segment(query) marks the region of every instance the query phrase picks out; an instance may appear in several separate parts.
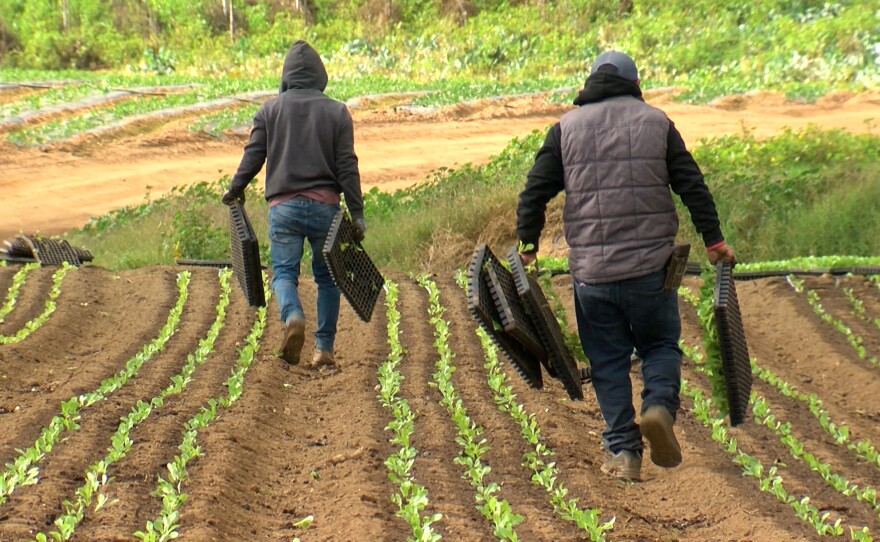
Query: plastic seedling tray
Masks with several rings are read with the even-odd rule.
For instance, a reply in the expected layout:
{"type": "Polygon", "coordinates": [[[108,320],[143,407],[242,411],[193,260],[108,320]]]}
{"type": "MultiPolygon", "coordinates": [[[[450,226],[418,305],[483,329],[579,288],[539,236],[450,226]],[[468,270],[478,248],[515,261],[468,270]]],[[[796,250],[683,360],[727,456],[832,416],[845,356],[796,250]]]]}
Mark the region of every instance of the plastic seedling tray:
{"type": "Polygon", "coordinates": [[[731,426],[740,425],[745,419],[748,408],[749,397],[752,385],[752,373],[746,340],[731,265],[720,261],[716,266],[716,280],[714,292],[714,312],[720,348],[724,380],[726,386],[731,426]]]}
{"type": "Polygon", "coordinates": [[[491,265],[491,260],[498,261],[486,244],[480,244],[475,249],[468,269],[467,286],[468,307],[475,320],[484,329],[503,355],[526,382],[533,388],[541,389],[543,385],[540,361],[534,354],[514,337],[505,331],[498,309],[489,287],[487,270],[491,265]]]}
{"type": "Polygon", "coordinates": [[[526,272],[518,253],[517,248],[513,246],[507,257],[513,279],[518,293],[547,353],[545,367],[551,376],[561,381],[570,398],[574,400],[583,400],[582,382],[590,379],[589,367],[579,368],[569,349],[566,345],[563,332],[540,286],[535,279],[526,272]]]}
{"type": "Polygon", "coordinates": [[[363,321],[369,322],[380,294],[383,288],[385,280],[361,244],[356,239],[357,233],[355,227],[342,209],[335,217],[322,250],[322,254],[329,268],[334,281],[348,302],[363,321]]]}
{"type": "Polygon", "coordinates": [[[261,307],[266,305],[262,276],[258,241],[246,213],[242,202],[236,201],[229,205],[231,249],[233,273],[242,288],[250,306],[261,307]]]}

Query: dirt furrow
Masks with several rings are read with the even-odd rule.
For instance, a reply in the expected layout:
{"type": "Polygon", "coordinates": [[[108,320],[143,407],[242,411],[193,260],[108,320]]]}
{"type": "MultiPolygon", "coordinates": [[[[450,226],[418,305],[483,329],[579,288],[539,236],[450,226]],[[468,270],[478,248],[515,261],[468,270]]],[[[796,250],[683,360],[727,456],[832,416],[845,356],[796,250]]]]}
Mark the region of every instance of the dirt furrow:
{"type": "Polygon", "coordinates": [[[60,403],[74,396],[97,389],[101,381],[113,375],[136,353],[158,333],[177,297],[176,272],[172,268],[132,271],[117,275],[99,268],[84,267],[68,274],[55,312],[41,329],[23,342],[0,347],[0,369],[2,384],[0,391],[0,450],[0,463],[4,464],[16,455],[14,449],[31,446],[52,417],[60,412],[60,403]]]}
{"type": "Polygon", "coordinates": [[[311,369],[307,366],[313,345],[315,289],[309,278],[301,280],[300,290],[307,317],[307,338],[300,366],[288,367],[272,354],[283,332],[273,299],[259,363],[246,375],[244,396],[199,438],[205,454],[190,471],[190,498],[182,510],[182,536],[195,540],[278,540],[301,536],[310,540],[383,539],[405,539],[407,529],[394,515],[394,508],[389,499],[390,488],[383,461],[392,451],[385,431],[386,414],[375,397],[377,367],[388,355],[385,338],[384,310],[378,306],[371,323],[362,323],[343,299],[336,343],[336,368],[311,369]],[[312,514],[314,521],[306,531],[294,530],[292,523],[312,514]]]}
{"type": "MultiPolygon", "coordinates": [[[[196,349],[199,338],[204,336],[214,318],[219,288],[215,272],[199,270],[193,273],[189,288],[189,296],[182,315],[180,329],[171,339],[164,350],[142,366],[134,379],[105,400],[82,412],[80,429],[74,432],[47,455],[40,468],[40,480],[38,485],[23,487],[12,494],[3,511],[10,519],[0,524],[0,539],[7,538],[17,540],[52,528],[52,520],[63,512],[62,500],[73,499],[75,489],[82,484],[84,473],[88,465],[104,456],[110,444],[110,437],[117,429],[120,418],[128,414],[138,400],[148,401],[168,385],[170,377],[179,372],[189,353],[196,349]]],[[[111,466],[110,475],[118,474],[111,466]]],[[[148,418],[144,423],[150,424],[153,418],[148,418]]]]}
{"type": "Polygon", "coordinates": [[[456,431],[445,408],[439,403],[440,395],[436,387],[432,386],[438,353],[432,344],[434,330],[428,320],[427,293],[408,278],[400,278],[398,308],[401,314],[400,335],[406,355],[399,368],[404,377],[400,392],[416,415],[412,443],[419,452],[413,466],[413,478],[427,488],[430,506],[424,513],[440,512],[444,516],[436,525],[438,531],[444,538],[480,542],[494,540],[490,523],[476,510],[475,490],[462,475],[462,467],[452,461],[461,455],[461,446],[455,441],[456,431]]]}
{"type": "Polygon", "coordinates": [[[546,491],[530,482],[531,472],[522,466],[523,455],[530,447],[521,436],[519,424],[506,413],[499,411],[495,405],[492,392],[487,383],[487,374],[483,366],[485,356],[475,332],[475,322],[467,309],[464,291],[452,280],[436,279],[441,292],[441,301],[446,309],[444,317],[450,324],[450,345],[455,355],[454,363],[457,369],[453,376],[453,380],[472,419],[484,429],[484,435],[491,449],[486,453],[485,460],[492,469],[489,479],[503,485],[498,497],[508,500],[514,513],[522,515],[525,521],[517,527],[517,533],[525,540],[575,540],[581,535],[573,524],[561,520],[553,513],[546,491]]]}
{"type": "Polygon", "coordinates": [[[880,444],[880,398],[880,367],[873,367],[859,358],[844,336],[816,315],[803,295],[797,293],[780,278],[738,283],[737,287],[750,354],[762,365],[805,393],[814,393],[820,398],[832,419],[849,427],[852,440],[867,439],[880,444]]]}
{"type": "MultiPolygon", "coordinates": [[[[728,540],[749,540],[755,542],[771,542],[781,540],[812,540],[811,529],[805,528],[787,507],[771,496],[759,492],[754,481],[742,477],[741,471],[711,438],[710,431],[689,413],[690,403],[684,396],[675,431],[682,447],[683,464],[671,471],[654,466],[646,454],[642,469],[643,482],[635,484],[622,483],[602,475],[599,468],[607,456],[601,445],[601,431],[604,425],[590,384],[584,387],[585,401],[569,402],[557,383],[547,389],[553,393],[545,399],[544,394],[520,393],[520,399],[536,414],[547,442],[556,452],[555,458],[571,496],[580,497],[581,506],[600,507],[603,518],[615,517],[616,521],[610,539],[635,540],[663,540],[671,538],[683,541],[728,540]]],[[[576,331],[571,277],[564,276],[554,279],[554,290],[565,307],[571,332],[576,331]]],[[[699,341],[699,329],[684,324],[683,337],[690,345],[699,341]]],[[[640,404],[641,381],[637,372],[632,372],[635,404],[640,404]]]]}
{"type": "MultiPolygon", "coordinates": [[[[14,308],[0,324],[0,335],[10,336],[15,334],[29,321],[43,312],[52,282],[52,275],[58,269],[54,267],[34,268],[27,273],[26,280],[19,291],[14,308]]],[[[64,293],[64,287],[62,283],[62,297],[64,293]]],[[[72,270],[68,275],[76,271],[72,270]]],[[[4,346],[0,346],[1,352],[4,346]]],[[[4,380],[0,378],[0,384],[4,380]]],[[[58,302],[62,301],[60,296],[58,302]]]]}
{"type": "MultiPolygon", "coordinates": [[[[877,515],[870,506],[844,495],[826,483],[818,473],[813,471],[806,462],[792,456],[789,449],[771,429],[757,423],[750,408],[743,424],[732,430],[732,434],[737,440],[739,449],[757,458],[766,470],[775,465],[788,493],[799,499],[804,496],[808,496],[812,505],[816,506],[821,513],[828,512],[831,524],[839,517],[847,527],[860,528],[867,525],[873,533],[877,527],[877,515]]],[[[830,465],[834,471],[845,475],[849,474],[839,470],[846,461],[835,455],[825,456],[822,452],[829,450],[823,446],[821,435],[823,431],[808,420],[790,416],[778,394],[772,393],[765,396],[778,420],[793,422],[793,435],[803,441],[807,451],[815,454],[819,460],[836,459],[830,465]]],[[[683,377],[688,379],[694,386],[702,390],[705,397],[709,395],[710,385],[706,376],[697,372],[689,362],[683,372],[683,377]]],[[[688,305],[689,314],[685,314],[685,327],[699,330],[698,319],[688,305]]],[[[753,478],[742,478],[752,485],[754,493],[765,500],[776,500],[770,493],[758,493],[758,482],[753,478]]],[[[782,510],[774,515],[778,518],[786,514],[794,520],[794,511],[789,507],[783,506],[782,510]]],[[[802,527],[811,530],[808,522],[801,522],[802,527]]],[[[759,384],[754,389],[760,393],[763,387],[759,384]]],[[[795,405],[794,413],[800,409],[795,405]]],[[[814,530],[812,536],[817,536],[814,530]]]]}
{"type": "Polygon", "coordinates": [[[7,265],[5,266],[0,266],[0,304],[5,303],[7,293],[12,284],[13,275],[21,268],[17,265],[7,265]]]}
{"type": "Polygon", "coordinates": [[[169,396],[162,407],[152,413],[153,420],[133,430],[131,436],[134,441],[131,451],[113,467],[114,481],[105,492],[109,501],[118,501],[96,513],[87,514],[74,539],[82,542],[101,540],[128,539],[135,530],[144,530],[147,521],[152,521],[161,510],[161,499],[151,495],[155,489],[158,475],[168,479],[167,465],[178,454],[185,422],[191,419],[209,399],[227,395],[225,383],[237,358],[234,354],[236,344],[240,344],[248,334],[253,323],[253,312],[239,291],[233,290],[227,310],[226,322],[215,344],[214,349],[202,365],[197,366],[190,383],[182,394],[169,396]]]}
{"type": "MultiPolygon", "coordinates": [[[[855,314],[853,305],[843,292],[843,288],[850,287],[854,279],[850,279],[849,284],[839,282],[844,279],[813,278],[809,277],[804,280],[804,288],[816,291],[820,298],[820,302],[827,312],[852,330],[853,335],[860,337],[865,350],[865,361],[875,358],[880,361],[880,330],[871,322],[866,322],[855,314]]],[[[858,356],[857,351],[850,345],[853,356],[858,356]]],[[[870,302],[870,290],[866,290],[867,298],[870,302]]],[[[841,333],[839,337],[844,337],[841,333]]]]}

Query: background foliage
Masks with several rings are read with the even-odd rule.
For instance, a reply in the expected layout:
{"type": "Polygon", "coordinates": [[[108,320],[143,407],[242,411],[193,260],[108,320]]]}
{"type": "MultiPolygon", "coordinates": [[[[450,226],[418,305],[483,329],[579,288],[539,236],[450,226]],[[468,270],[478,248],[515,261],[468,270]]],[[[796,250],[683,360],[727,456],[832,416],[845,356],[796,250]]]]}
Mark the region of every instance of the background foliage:
{"type": "Polygon", "coordinates": [[[715,95],[756,88],[776,88],[803,95],[812,87],[876,85],[880,68],[880,8],[876,0],[828,2],[817,0],[621,0],[612,2],[601,0],[3,0],[0,4],[0,66],[45,69],[126,69],[133,72],[248,75],[275,73],[288,45],[297,38],[309,39],[321,51],[334,73],[344,77],[369,73],[424,81],[457,75],[521,79],[583,73],[586,64],[601,50],[614,47],[631,53],[641,64],[643,79],[660,84],[675,84],[715,95]]]}

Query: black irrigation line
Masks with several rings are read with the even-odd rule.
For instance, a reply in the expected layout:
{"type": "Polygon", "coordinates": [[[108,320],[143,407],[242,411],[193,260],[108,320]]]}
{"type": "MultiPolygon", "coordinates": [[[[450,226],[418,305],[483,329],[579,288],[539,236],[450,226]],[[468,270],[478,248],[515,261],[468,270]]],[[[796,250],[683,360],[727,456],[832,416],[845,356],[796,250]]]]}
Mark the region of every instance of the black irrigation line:
{"type": "MultiPolygon", "coordinates": [[[[734,271],[732,275],[735,280],[750,280],[763,278],[782,277],[790,275],[800,275],[817,276],[828,275],[839,276],[851,274],[854,275],[880,275],[880,267],[830,267],[826,268],[800,269],[769,270],[767,271],[748,271],[738,272],[734,271]]],[[[691,275],[700,275],[702,272],[702,268],[699,264],[691,262],[687,264],[686,274],[691,275]]],[[[571,273],[567,267],[563,269],[550,269],[551,276],[567,275],[571,273]]]]}

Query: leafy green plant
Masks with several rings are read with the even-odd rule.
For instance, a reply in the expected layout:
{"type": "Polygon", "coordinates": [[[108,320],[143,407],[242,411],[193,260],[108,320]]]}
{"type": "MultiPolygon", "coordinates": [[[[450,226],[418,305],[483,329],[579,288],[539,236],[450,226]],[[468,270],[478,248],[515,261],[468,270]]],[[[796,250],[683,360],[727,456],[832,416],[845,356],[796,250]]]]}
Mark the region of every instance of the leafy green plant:
{"type": "Polygon", "coordinates": [[[45,302],[44,310],[38,315],[31,320],[24,324],[24,326],[15,333],[11,335],[0,335],[0,345],[5,344],[11,344],[21,342],[36,330],[40,328],[56,310],[56,300],[61,292],[61,285],[65,276],[73,267],[65,261],[60,268],[53,273],[51,286],[48,297],[45,302]]]}

